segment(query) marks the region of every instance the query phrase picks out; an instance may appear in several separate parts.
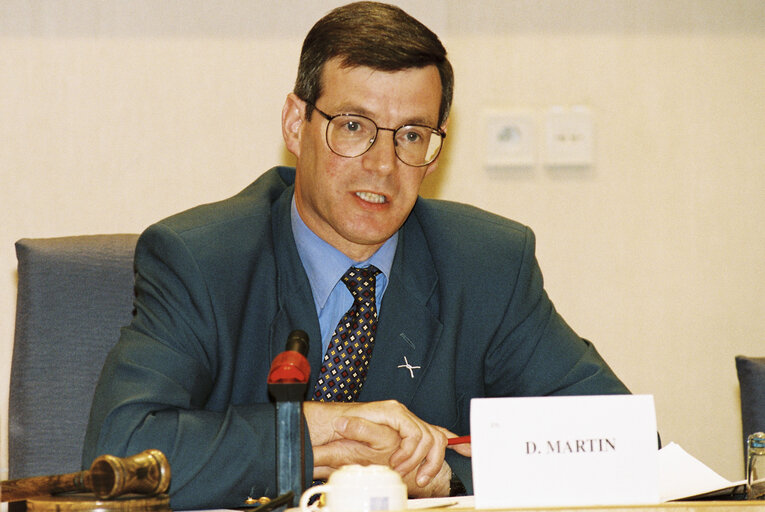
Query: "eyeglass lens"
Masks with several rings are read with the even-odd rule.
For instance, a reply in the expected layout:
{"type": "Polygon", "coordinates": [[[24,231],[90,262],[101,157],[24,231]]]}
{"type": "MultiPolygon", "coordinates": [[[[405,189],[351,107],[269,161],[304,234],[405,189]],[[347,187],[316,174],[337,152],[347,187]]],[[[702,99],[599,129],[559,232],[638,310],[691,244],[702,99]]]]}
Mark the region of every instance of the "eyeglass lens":
{"type": "MultiPolygon", "coordinates": [[[[332,118],[327,127],[327,142],[331,150],[339,155],[347,157],[356,157],[366,152],[374,143],[378,134],[378,127],[372,120],[362,116],[350,115],[340,115],[332,118]]],[[[429,127],[417,125],[404,125],[395,130],[393,134],[395,151],[399,159],[408,165],[421,166],[431,163],[439,154],[442,143],[442,137],[438,132],[429,127]]],[[[394,131],[385,128],[379,130],[394,131]]]]}

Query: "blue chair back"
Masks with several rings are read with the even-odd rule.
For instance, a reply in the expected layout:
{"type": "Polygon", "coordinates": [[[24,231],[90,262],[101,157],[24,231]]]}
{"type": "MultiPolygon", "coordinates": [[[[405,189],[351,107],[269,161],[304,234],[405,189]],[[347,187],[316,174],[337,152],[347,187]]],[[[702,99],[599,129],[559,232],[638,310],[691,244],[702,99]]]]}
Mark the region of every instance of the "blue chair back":
{"type": "Polygon", "coordinates": [[[80,470],[82,447],[95,385],[108,352],[118,339],[120,328],[131,320],[133,293],[133,258],[137,234],[114,234],[40,239],[21,239],[16,244],[18,264],[18,288],[16,323],[11,370],[9,402],[9,478],[17,478],[73,472],[80,470]]]}

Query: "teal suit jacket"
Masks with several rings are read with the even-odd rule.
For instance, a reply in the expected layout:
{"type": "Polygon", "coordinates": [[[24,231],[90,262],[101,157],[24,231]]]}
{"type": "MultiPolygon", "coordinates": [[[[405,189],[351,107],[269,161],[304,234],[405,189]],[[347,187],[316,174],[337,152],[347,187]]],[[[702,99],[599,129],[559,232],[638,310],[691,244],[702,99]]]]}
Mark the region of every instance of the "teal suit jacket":
{"type": "MultiPolygon", "coordinates": [[[[107,359],[95,394],[83,457],[84,468],[99,454],[130,455],[152,446],[166,453],[172,466],[171,507],[178,509],[241,506],[247,496],[275,495],[275,414],[267,393],[266,377],[272,359],[283,350],[289,331],[302,328],[310,337],[311,387],[322,359],[319,324],[308,280],[297,252],[289,220],[295,170],[282,167],[270,170],[236,196],[217,203],[200,206],[157,223],[141,234],[136,251],[136,293],[134,318],[107,359]]],[[[556,312],[544,290],[540,270],[534,256],[534,236],[528,227],[469,206],[419,198],[401,231],[376,336],[374,351],[360,401],[396,399],[424,420],[463,435],[469,433],[470,400],[475,397],[628,393],[590,343],[577,336],[556,312]],[[402,368],[405,359],[415,370],[402,368]]],[[[447,461],[471,491],[470,461],[447,449],[447,461]]],[[[307,437],[306,475],[310,482],[313,462],[310,442],[307,437]]]]}

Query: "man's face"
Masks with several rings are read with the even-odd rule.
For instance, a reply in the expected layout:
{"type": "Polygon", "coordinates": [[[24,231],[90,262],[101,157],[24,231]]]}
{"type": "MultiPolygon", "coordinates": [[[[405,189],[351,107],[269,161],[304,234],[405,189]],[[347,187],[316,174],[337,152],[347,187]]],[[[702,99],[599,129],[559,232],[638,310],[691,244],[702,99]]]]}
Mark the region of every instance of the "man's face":
{"type": "MultiPolygon", "coordinates": [[[[297,117],[305,112],[305,103],[290,94],[283,115],[283,128],[288,149],[297,156],[297,174],[295,188],[296,205],[302,219],[317,235],[356,261],[366,259],[400,228],[413,208],[422,180],[436,168],[437,161],[425,167],[414,167],[405,164],[396,157],[391,132],[381,130],[374,145],[360,157],[348,158],[334,154],[327,145],[325,135],[328,121],[315,111],[309,121],[297,117]]],[[[335,58],[326,63],[322,76],[323,94],[316,102],[317,107],[328,114],[359,114],[371,118],[379,127],[394,128],[407,124],[423,124],[437,128],[441,91],[440,77],[435,66],[392,72],[380,71],[365,67],[342,68],[335,58]]]]}

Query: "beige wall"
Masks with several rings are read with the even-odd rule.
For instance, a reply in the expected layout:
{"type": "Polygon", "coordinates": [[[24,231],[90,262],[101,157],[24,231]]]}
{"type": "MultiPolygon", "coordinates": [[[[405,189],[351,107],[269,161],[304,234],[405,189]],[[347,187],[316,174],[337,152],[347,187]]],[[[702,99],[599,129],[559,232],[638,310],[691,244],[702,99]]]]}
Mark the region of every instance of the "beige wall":
{"type": "MultiPolygon", "coordinates": [[[[423,1],[400,2],[443,36],[458,76],[455,106],[442,168],[427,184],[425,194],[472,203],[531,225],[538,235],[538,253],[550,295],[570,325],[596,345],[634,392],[655,394],[662,439],[677,442],[729,479],[742,478],[739,402],[733,358],[738,353],[765,355],[765,88],[765,4],[760,0],[593,0],[423,1]],[[539,117],[548,106],[587,104],[595,115],[596,165],[590,170],[550,170],[541,165],[522,171],[483,170],[480,113],[485,108],[527,109],[539,117]]],[[[311,24],[335,2],[292,1],[45,1],[3,0],[0,4],[0,392],[2,460],[5,456],[7,386],[15,304],[15,240],[21,237],[139,231],[152,221],[187,207],[233,194],[273,164],[288,161],[279,134],[280,108],[293,80],[301,39],[311,24]]]]}

